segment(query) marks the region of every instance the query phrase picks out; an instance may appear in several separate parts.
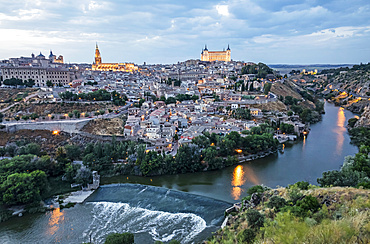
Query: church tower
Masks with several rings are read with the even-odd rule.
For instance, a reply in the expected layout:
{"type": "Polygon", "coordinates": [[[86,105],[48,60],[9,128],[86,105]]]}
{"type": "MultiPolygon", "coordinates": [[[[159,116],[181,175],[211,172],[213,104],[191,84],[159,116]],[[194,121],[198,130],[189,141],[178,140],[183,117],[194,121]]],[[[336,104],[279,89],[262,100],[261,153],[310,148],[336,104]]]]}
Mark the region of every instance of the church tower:
{"type": "Polygon", "coordinates": [[[201,55],[201,61],[209,61],[209,55],[207,45],[204,46],[206,47],[202,50],[201,55]]]}
{"type": "Polygon", "coordinates": [[[228,43],[228,47],[226,51],[226,61],[230,62],[231,60],[231,50],[229,46],[229,45],[228,43]]]}
{"type": "Polygon", "coordinates": [[[96,42],[95,58],[95,64],[99,64],[102,63],[100,52],[98,46],[96,42]]]}

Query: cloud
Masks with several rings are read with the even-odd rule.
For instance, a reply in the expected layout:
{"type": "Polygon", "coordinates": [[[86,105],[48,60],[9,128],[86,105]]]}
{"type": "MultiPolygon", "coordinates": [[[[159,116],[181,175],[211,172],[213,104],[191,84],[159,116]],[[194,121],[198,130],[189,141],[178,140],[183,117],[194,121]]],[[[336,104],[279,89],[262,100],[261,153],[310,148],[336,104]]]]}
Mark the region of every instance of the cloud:
{"type": "Polygon", "coordinates": [[[233,59],[249,60],[251,58],[277,62],[283,58],[293,61],[306,57],[307,62],[317,59],[311,49],[324,50],[329,49],[338,51],[331,53],[331,60],[338,60],[340,50],[348,50],[355,45],[365,51],[349,53],[349,57],[364,62],[363,58],[366,54],[370,56],[366,43],[369,33],[370,19],[369,15],[370,3],[366,0],[347,1],[342,0],[233,0],[213,1],[209,0],[183,1],[160,0],[156,1],[140,0],[134,1],[102,0],[82,0],[78,1],[68,0],[20,0],[11,2],[0,1],[0,36],[8,35],[1,41],[0,58],[7,58],[19,55],[21,51],[27,53],[37,50],[60,49],[71,61],[82,62],[91,62],[95,41],[99,42],[104,60],[120,61],[124,58],[136,62],[175,62],[191,58],[199,58],[200,50],[206,42],[212,50],[220,50],[230,44],[233,59]],[[283,57],[283,52],[291,54],[283,57]]]}
{"type": "Polygon", "coordinates": [[[216,9],[219,15],[226,16],[226,17],[230,15],[228,8],[228,5],[216,5],[216,9]]]}

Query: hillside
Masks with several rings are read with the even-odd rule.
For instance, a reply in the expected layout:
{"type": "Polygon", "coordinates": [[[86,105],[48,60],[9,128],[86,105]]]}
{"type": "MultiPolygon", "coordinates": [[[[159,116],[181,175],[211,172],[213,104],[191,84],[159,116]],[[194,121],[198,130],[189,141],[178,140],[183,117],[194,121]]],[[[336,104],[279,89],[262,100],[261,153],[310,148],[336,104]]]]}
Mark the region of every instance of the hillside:
{"type": "MultiPolygon", "coordinates": [[[[304,109],[314,110],[321,111],[322,104],[316,97],[315,99],[315,94],[306,87],[307,83],[312,82],[311,78],[306,76],[299,75],[295,75],[286,80],[282,82],[276,82],[272,84],[270,91],[278,96],[279,100],[286,106],[286,110],[292,110],[298,114],[304,109]],[[300,108],[302,109],[297,109],[297,104],[300,108]],[[321,106],[318,109],[317,105],[321,106]]],[[[314,117],[320,117],[316,113],[314,117]]],[[[317,120],[309,122],[317,122],[317,120]]]]}
{"type": "Polygon", "coordinates": [[[330,70],[325,70],[321,72],[327,75],[327,81],[322,85],[325,85],[325,89],[321,91],[325,98],[333,101],[337,106],[342,106],[355,113],[362,113],[365,107],[370,104],[370,63],[368,64],[354,65],[351,69],[347,68],[343,68],[330,70]]]}
{"type": "Polygon", "coordinates": [[[301,100],[302,98],[302,97],[296,90],[292,89],[293,84],[289,81],[287,81],[283,83],[277,82],[273,83],[272,87],[271,88],[271,92],[277,95],[279,96],[277,97],[284,96],[282,97],[290,96],[297,99],[301,100]]]}
{"type": "Polygon", "coordinates": [[[370,106],[368,106],[364,108],[364,112],[361,115],[358,121],[356,122],[355,127],[370,127],[370,106]]]}
{"type": "Polygon", "coordinates": [[[122,135],[123,133],[123,125],[124,123],[122,119],[118,118],[115,118],[111,119],[99,119],[91,120],[83,127],[82,131],[97,135],[122,135]]]}
{"type": "Polygon", "coordinates": [[[251,105],[251,108],[257,108],[262,110],[277,111],[287,111],[287,109],[286,105],[282,102],[278,100],[276,102],[272,102],[260,104],[255,104],[251,105]]]}
{"type": "Polygon", "coordinates": [[[363,69],[355,70],[351,69],[347,71],[343,71],[338,74],[331,76],[329,80],[329,83],[333,88],[345,90],[345,91],[354,93],[359,96],[370,96],[370,68],[369,68],[362,70],[363,69]]]}
{"type": "Polygon", "coordinates": [[[264,191],[264,187],[260,186],[256,186],[249,189],[250,196],[244,199],[240,211],[230,214],[225,227],[217,232],[207,243],[369,243],[370,239],[370,201],[369,196],[370,190],[342,187],[321,188],[310,186],[304,182],[299,182],[294,185],[287,188],[282,188],[264,191]]]}

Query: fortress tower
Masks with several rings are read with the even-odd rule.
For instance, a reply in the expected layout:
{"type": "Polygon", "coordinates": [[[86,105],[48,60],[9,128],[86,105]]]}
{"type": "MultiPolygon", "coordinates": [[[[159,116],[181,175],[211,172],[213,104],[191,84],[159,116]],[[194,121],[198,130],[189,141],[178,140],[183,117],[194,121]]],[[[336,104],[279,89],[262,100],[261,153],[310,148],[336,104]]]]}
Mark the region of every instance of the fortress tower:
{"type": "Polygon", "coordinates": [[[207,45],[204,46],[206,47],[202,50],[201,55],[201,61],[208,61],[210,62],[215,61],[219,61],[230,62],[231,60],[231,51],[229,45],[228,46],[226,51],[209,51],[207,47],[207,45]]]}

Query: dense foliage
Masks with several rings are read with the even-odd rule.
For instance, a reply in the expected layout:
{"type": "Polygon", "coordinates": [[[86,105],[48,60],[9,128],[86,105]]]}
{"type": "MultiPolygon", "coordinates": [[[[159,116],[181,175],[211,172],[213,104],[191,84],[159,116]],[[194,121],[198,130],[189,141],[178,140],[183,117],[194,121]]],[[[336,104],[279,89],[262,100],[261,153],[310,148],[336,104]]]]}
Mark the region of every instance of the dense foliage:
{"type": "Polygon", "coordinates": [[[69,91],[63,92],[58,95],[64,100],[77,101],[77,100],[98,101],[112,101],[115,105],[119,106],[121,105],[125,105],[125,101],[127,101],[127,97],[125,95],[121,95],[115,91],[111,92],[111,93],[103,89],[102,89],[88,93],[82,93],[76,94],[69,91]]]}
{"type": "Polygon", "coordinates": [[[242,68],[241,74],[256,74],[256,77],[259,78],[265,78],[267,74],[273,74],[273,70],[266,65],[267,64],[261,63],[256,64],[258,65],[252,64],[254,65],[247,65],[242,68]]]}
{"type": "Polygon", "coordinates": [[[11,78],[9,79],[5,79],[3,82],[4,85],[13,86],[24,86],[31,87],[35,85],[35,81],[32,79],[28,79],[27,81],[23,81],[22,79],[15,78],[11,78]]]}
{"type": "Polygon", "coordinates": [[[200,98],[196,95],[182,94],[178,94],[174,97],[168,97],[166,100],[165,96],[161,96],[159,99],[159,101],[163,101],[167,104],[177,103],[175,102],[179,101],[180,102],[188,100],[192,100],[194,101],[199,99],[200,98]]]}
{"type": "Polygon", "coordinates": [[[248,120],[252,119],[251,118],[250,110],[246,108],[238,108],[232,111],[232,115],[231,116],[236,119],[248,120]]]}
{"type": "MultiPolygon", "coordinates": [[[[9,144],[6,148],[1,148],[0,152],[1,156],[11,156],[12,158],[7,158],[0,160],[0,189],[1,203],[9,205],[22,204],[29,204],[36,203],[45,197],[56,191],[50,187],[49,181],[55,182],[55,178],[64,176],[67,183],[78,183],[84,185],[92,181],[92,175],[90,170],[78,164],[72,164],[72,160],[79,158],[78,154],[80,149],[73,145],[66,146],[67,150],[63,147],[58,148],[56,152],[56,158],[54,159],[44,153],[38,144],[25,142],[20,140],[17,144],[9,144]]],[[[59,184],[65,185],[60,182],[59,184]]]]}

